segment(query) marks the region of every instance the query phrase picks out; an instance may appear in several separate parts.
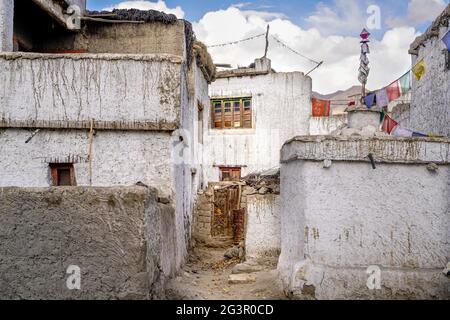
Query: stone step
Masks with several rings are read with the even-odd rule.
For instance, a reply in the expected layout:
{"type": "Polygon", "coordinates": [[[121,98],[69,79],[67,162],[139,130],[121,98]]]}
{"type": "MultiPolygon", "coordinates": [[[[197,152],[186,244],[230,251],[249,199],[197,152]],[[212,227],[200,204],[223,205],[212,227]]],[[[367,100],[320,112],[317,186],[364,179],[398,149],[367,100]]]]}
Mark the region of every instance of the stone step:
{"type": "Polygon", "coordinates": [[[256,282],[256,277],[252,275],[248,274],[232,274],[229,276],[228,283],[231,284],[250,284],[256,282]]]}

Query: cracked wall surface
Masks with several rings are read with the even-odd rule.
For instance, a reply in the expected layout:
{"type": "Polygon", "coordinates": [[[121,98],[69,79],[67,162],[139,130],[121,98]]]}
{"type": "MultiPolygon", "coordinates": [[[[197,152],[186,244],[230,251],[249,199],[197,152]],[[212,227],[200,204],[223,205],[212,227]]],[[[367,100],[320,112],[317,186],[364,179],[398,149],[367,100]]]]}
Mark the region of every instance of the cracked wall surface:
{"type": "Polygon", "coordinates": [[[280,253],[281,245],[280,208],[280,196],[276,194],[267,194],[263,195],[257,194],[249,194],[247,197],[247,216],[245,241],[246,261],[254,261],[263,264],[272,264],[277,261],[280,253]]]}
{"type": "Polygon", "coordinates": [[[352,144],[336,147],[332,138],[310,142],[311,138],[298,138],[287,143],[283,149],[281,175],[281,221],[282,251],[278,267],[285,285],[285,291],[299,297],[312,296],[318,299],[437,299],[449,299],[449,280],[441,273],[450,258],[449,242],[450,214],[450,171],[447,153],[442,153],[441,164],[431,166],[427,164],[435,161],[436,150],[447,150],[448,141],[413,140],[383,141],[381,147],[376,140],[354,139],[352,144]],[[375,171],[368,161],[363,160],[367,142],[380,146],[380,150],[390,150],[392,157],[385,161],[376,161],[375,171]],[[368,266],[378,266],[381,270],[381,290],[368,290],[368,266]],[[411,153],[405,153],[404,143],[408,143],[411,153]],[[327,150],[341,150],[338,154],[324,152],[327,150]],[[325,164],[323,160],[331,160],[331,164],[325,164]],[[423,158],[416,158],[416,154],[422,154],[423,158]]]}
{"type": "Polygon", "coordinates": [[[0,228],[0,298],[5,299],[148,299],[164,297],[164,286],[166,277],[173,275],[175,250],[173,241],[174,231],[174,211],[172,206],[158,203],[157,190],[140,187],[122,188],[78,188],[23,189],[19,188],[0,188],[0,214],[2,221],[0,228]],[[81,290],[69,290],[65,284],[69,276],[66,272],[70,265],[80,266],[81,272],[81,290]]]}
{"type": "Polygon", "coordinates": [[[180,123],[181,95],[180,81],[181,75],[181,59],[173,56],[131,55],[51,55],[29,54],[1,54],[0,59],[0,118],[17,121],[65,121],[78,122],[91,120],[166,123],[179,127],[180,123]]]}
{"type": "MultiPolygon", "coordinates": [[[[89,149],[90,139],[88,130],[40,130],[29,143],[24,143],[31,135],[34,130],[14,129],[0,129],[0,162],[1,166],[0,179],[0,186],[33,187],[47,187],[51,185],[49,163],[74,163],[76,181],[78,186],[89,186],[89,149]]],[[[160,132],[98,131],[93,139],[92,152],[92,182],[94,186],[120,186],[133,185],[139,182],[152,186],[157,186],[163,195],[171,198],[175,189],[171,182],[173,174],[171,164],[171,147],[172,137],[170,133],[160,132]]]]}

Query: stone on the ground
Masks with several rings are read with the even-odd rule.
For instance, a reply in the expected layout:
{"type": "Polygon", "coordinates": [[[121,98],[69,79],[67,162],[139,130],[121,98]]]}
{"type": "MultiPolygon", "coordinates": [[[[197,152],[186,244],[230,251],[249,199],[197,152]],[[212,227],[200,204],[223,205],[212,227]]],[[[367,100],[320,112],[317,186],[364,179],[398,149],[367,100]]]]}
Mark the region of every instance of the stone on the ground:
{"type": "Polygon", "coordinates": [[[235,266],[232,270],[232,274],[247,274],[259,272],[263,270],[263,267],[255,264],[243,263],[235,266]]]}
{"type": "Polygon", "coordinates": [[[443,271],[444,274],[448,277],[450,277],[450,262],[449,262],[446,267],[443,271]]]}
{"type": "Polygon", "coordinates": [[[232,259],[239,258],[239,248],[237,247],[232,247],[225,252],[224,257],[227,259],[232,259]]]}
{"type": "Polygon", "coordinates": [[[256,278],[253,276],[249,274],[232,274],[229,276],[228,283],[231,284],[248,284],[256,282],[256,278]]]}

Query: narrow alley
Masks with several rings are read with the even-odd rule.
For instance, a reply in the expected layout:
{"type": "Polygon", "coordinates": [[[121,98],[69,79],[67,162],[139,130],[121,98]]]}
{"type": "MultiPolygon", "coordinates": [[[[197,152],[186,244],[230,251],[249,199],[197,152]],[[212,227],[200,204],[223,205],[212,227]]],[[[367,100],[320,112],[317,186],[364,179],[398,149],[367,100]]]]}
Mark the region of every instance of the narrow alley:
{"type": "Polygon", "coordinates": [[[181,271],[178,276],[171,280],[167,286],[166,295],[168,299],[177,300],[283,300],[287,299],[283,292],[282,287],[277,275],[276,266],[270,267],[253,266],[244,264],[239,265],[239,258],[226,259],[223,255],[229,250],[226,248],[216,248],[200,247],[194,249],[191,253],[187,264],[181,271]]]}

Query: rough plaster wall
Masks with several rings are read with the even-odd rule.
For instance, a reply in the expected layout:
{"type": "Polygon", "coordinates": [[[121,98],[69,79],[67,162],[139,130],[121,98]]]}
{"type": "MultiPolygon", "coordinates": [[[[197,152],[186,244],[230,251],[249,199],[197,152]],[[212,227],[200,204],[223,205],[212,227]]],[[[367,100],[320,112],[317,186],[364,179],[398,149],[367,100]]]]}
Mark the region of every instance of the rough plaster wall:
{"type": "Polygon", "coordinates": [[[127,23],[117,23],[109,24],[93,22],[85,22],[82,32],[71,35],[57,36],[47,39],[41,45],[41,49],[46,51],[63,50],[84,50],[89,53],[111,53],[134,54],[170,54],[182,57],[186,57],[184,21],[179,21],[174,24],[166,24],[157,22],[137,24],[127,23]]]}
{"type": "Polygon", "coordinates": [[[9,52],[13,51],[13,29],[14,7],[14,0],[0,0],[0,52],[9,52]]]}
{"type": "Polygon", "coordinates": [[[163,231],[168,228],[173,230],[172,218],[173,208],[158,204],[156,190],[138,187],[128,188],[77,188],[30,189],[4,188],[0,189],[0,212],[2,223],[0,229],[0,298],[5,299],[143,299],[163,297],[164,280],[166,276],[160,269],[171,270],[161,265],[161,259],[170,258],[173,253],[163,231]],[[68,290],[66,286],[67,275],[66,271],[69,265],[78,265],[81,269],[81,290],[68,290]]]}
{"type": "Polygon", "coordinates": [[[445,55],[446,48],[444,44],[441,40],[449,29],[448,27],[441,27],[439,37],[434,37],[425,43],[425,47],[421,46],[419,52],[419,56],[412,56],[413,66],[424,57],[427,70],[423,78],[418,82],[413,75],[412,90],[412,99],[410,113],[410,121],[411,129],[427,133],[433,133],[450,137],[450,70],[446,68],[445,55]]]}
{"type": "Polygon", "coordinates": [[[7,119],[27,121],[35,120],[50,121],[89,121],[91,118],[104,121],[147,121],[173,123],[179,123],[180,97],[180,60],[173,57],[100,55],[66,57],[62,56],[28,55],[1,55],[0,60],[0,116],[7,119]]]}
{"type": "Polygon", "coordinates": [[[410,112],[410,104],[400,104],[393,109],[392,114],[392,118],[396,121],[400,123],[402,127],[407,128],[411,128],[411,124],[410,123],[411,119],[410,112]]]}
{"type": "MultiPolygon", "coordinates": [[[[93,158],[92,165],[92,180],[94,186],[108,186],[133,185],[140,181],[148,185],[155,186],[166,196],[172,196],[173,191],[171,182],[173,173],[170,166],[171,152],[171,134],[160,132],[98,131],[94,137],[92,151],[93,158]]],[[[89,132],[81,130],[66,130],[62,131],[50,130],[42,130],[26,145],[25,141],[31,136],[32,130],[10,129],[0,129],[0,186],[35,187],[43,187],[50,186],[50,170],[48,164],[52,162],[74,162],[77,185],[89,186],[89,165],[88,161],[89,139],[89,132]],[[63,161],[69,157],[69,161],[63,161]]]]}
{"type": "Polygon", "coordinates": [[[323,162],[294,161],[282,165],[282,254],[279,265],[279,269],[288,288],[299,295],[299,279],[308,278],[309,284],[315,286],[315,297],[321,299],[354,298],[449,298],[448,281],[441,273],[450,258],[449,242],[450,220],[450,171],[448,166],[440,166],[436,173],[428,171],[425,165],[379,164],[374,171],[368,163],[348,162],[333,162],[331,169],[323,169],[323,162]],[[372,265],[380,266],[382,271],[382,291],[370,291],[366,286],[368,276],[365,271],[372,265]],[[297,267],[298,273],[293,275],[297,267]]]}
{"type": "Polygon", "coordinates": [[[252,101],[254,125],[254,129],[246,130],[220,130],[210,129],[207,141],[206,155],[208,156],[206,172],[208,181],[219,181],[219,169],[213,165],[233,165],[238,166],[247,165],[243,170],[243,175],[253,172],[270,169],[279,166],[281,145],[288,139],[298,135],[309,135],[310,105],[312,88],[311,78],[305,76],[301,73],[295,73],[272,73],[268,75],[249,77],[242,77],[219,79],[210,85],[210,97],[242,97],[252,96],[252,101]]]}
{"type": "Polygon", "coordinates": [[[193,139],[196,141],[197,149],[194,156],[195,162],[194,164],[197,170],[196,179],[197,177],[196,186],[197,190],[207,186],[208,182],[203,169],[206,161],[205,157],[207,138],[210,121],[210,102],[208,90],[209,86],[201,70],[197,67],[195,68],[196,90],[195,92],[196,96],[193,107],[195,111],[194,118],[194,125],[195,127],[193,139]],[[198,121],[198,101],[203,107],[203,122],[201,125],[198,121]],[[198,127],[202,125],[201,131],[203,132],[203,141],[199,141],[198,137],[200,128],[198,127]]]}
{"type": "Polygon", "coordinates": [[[75,49],[86,48],[88,53],[114,53],[167,54],[171,54],[182,57],[186,57],[185,50],[185,37],[184,22],[180,20],[175,24],[166,24],[157,22],[141,24],[109,24],[89,23],[83,34],[79,34],[75,41],[75,49]],[[120,46],[116,45],[120,42],[120,46]]]}
{"type": "Polygon", "coordinates": [[[310,122],[310,128],[309,135],[328,135],[339,128],[347,123],[347,114],[342,116],[320,117],[311,117],[310,122]]]}
{"type": "Polygon", "coordinates": [[[193,229],[193,220],[194,206],[202,177],[201,166],[199,161],[202,161],[203,148],[198,141],[198,102],[205,103],[208,99],[208,85],[201,71],[196,66],[189,69],[184,65],[181,80],[181,130],[175,131],[172,154],[174,178],[172,182],[175,191],[177,236],[177,266],[180,267],[184,262],[187,256],[187,250],[190,245],[193,229]],[[178,138],[182,136],[182,141],[178,138]]]}
{"type": "Polygon", "coordinates": [[[265,195],[251,195],[247,196],[247,211],[246,234],[245,238],[246,260],[254,260],[264,262],[273,260],[277,260],[281,250],[280,209],[280,195],[267,194],[265,195]]]}

